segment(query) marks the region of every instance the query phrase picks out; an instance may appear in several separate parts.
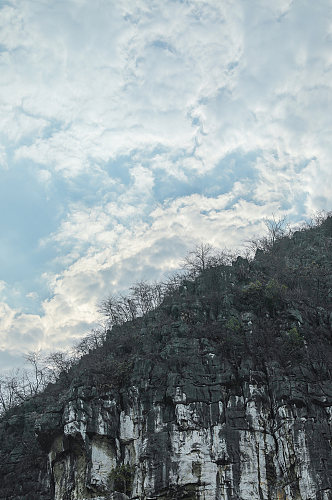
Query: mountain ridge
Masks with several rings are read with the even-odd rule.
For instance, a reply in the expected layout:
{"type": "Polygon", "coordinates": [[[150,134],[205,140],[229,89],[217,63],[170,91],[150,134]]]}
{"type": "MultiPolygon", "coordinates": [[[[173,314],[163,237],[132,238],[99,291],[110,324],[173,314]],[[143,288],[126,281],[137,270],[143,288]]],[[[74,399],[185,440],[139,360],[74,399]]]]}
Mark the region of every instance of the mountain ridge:
{"type": "Polygon", "coordinates": [[[255,257],[251,260],[240,256],[229,265],[214,261],[195,270],[163,297],[158,307],[132,320],[110,325],[102,344],[84,354],[78,363],[60,374],[58,381],[21,405],[6,412],[0,419],[0,500],[12,500],[165,499],[307,499],[328,500],[331,496],[331,398],[332,265],[331,261],[332,217],[328,216],[320,224],[295,232],[290,236],[279,234],[257,241],[255,257]]]}

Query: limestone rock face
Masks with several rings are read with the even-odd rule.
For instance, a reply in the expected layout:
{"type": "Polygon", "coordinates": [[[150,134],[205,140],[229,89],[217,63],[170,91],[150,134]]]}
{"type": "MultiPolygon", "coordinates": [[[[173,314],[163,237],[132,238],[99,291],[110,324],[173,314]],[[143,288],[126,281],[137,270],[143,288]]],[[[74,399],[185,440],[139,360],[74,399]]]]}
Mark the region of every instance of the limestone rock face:
{"type": "MultiPolygon", "coordinates": [[[[141,373],[141,382],[121,392],[106,392],[97,396],[85,388],[75,388],[63,412],[61,427],[49,447],[47,479],[52,485],[50,498],[76,500],[120,498],[155,499],[175,499],[179,498],[215,500],[228,499],[316,499],[327,500],[331,498],[331,402],[328,398],[328,383],[310,384],[293,376],[285,377],[272,364],[266,366],[266,373],[258,372],[247,360],[235,368],[216,356],[212,346],[205,342],[176,339],[174,345],[168,345],[168,350],[187,351],[189,361],[183,369],[175,366],[168,371],[165,384],[160,383],[159,368],[155,370],[153,361],[137,368],[137,375],[141,373]]],[[[48,419],[43,417],[36,426],[40,436],[47,432],[48,419]]]]}

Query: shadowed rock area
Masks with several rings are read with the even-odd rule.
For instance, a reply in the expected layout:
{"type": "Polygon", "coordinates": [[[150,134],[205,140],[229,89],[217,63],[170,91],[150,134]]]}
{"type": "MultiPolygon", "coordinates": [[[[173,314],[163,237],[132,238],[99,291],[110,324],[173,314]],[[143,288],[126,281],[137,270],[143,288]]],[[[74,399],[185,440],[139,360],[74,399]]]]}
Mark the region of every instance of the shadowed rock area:
{"type": "Polygon", "coordinates": [[[331,311],[332,283],[331,263],[332,217],[327,217],[322,223],[259,245],[254,259],[239,258],[230,265],[210,265],[194,278],[187,277],[166,297],[158,308],[142,317],[110,329],[103,344],[82,357],[79,362],[41,393],[5,413],[0,422],[0,500],[118,500],[122,499],[291,500],[328,500],[332,498],[331,421],[332,412],[331,349],[332,315],[331,311]]]}

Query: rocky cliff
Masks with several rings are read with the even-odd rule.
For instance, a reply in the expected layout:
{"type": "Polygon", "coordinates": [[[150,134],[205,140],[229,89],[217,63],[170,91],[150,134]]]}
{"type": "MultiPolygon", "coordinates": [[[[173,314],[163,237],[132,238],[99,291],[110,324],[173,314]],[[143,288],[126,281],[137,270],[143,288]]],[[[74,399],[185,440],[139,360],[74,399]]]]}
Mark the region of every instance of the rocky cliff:
{"type": "Polygon", "coordinates": [[[4,415],[0,424],[0,499],[13,500],[203,499],[220,500],[307,499],[327,500],[332,498],[331,421],[332,412],[331,355],[332,316],[329,308],[332,295],[331,257],[332,219],[328,217],[321,225],[301,231],[258,250],[252,262],[240,257],[230,265],[220,265],[207,269],[194,279],[185,279],[160,307],[142,318],[111,329],[103,346],[82,357],[78,364],[45,391],[4,415]]]}

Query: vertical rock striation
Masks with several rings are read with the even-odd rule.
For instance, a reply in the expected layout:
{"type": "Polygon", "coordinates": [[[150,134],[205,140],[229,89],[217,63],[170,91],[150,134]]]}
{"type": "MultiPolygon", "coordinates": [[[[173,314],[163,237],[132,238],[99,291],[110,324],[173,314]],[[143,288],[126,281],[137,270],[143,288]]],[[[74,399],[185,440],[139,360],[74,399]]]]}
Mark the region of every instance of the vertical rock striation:
{"type": "MultiPolygon", "coordinates": [[[[287,378],[274,366],[267,364],[265,373],[255,370],[255,366],[246,360],[235,367],[217,357],[210,343],[177,338],[167,346],[167,352],[187,350],[188,361],[182,369],[173,368],[167,372],[166,383],[160,383],[160,367],[155,369],[153,362],[141,364],[135,368],[137,384],[119,392],[107,392],[96,395],[94,388],[78,388],[72,391],[71,397],[63,411],[61,427],[48,449],[48,473],[53,485],[53,498],[57,500],[98,498],[181,499],[231,500],[303,499],[328,500],[331,496],[331,436],[330,432],[331,402],[327,397],[328,383],[310,384],[291,373],[287,378]]],[[[38,423],[39,440],[49,432],[48,416],[44,416],[38,423]]]]}

